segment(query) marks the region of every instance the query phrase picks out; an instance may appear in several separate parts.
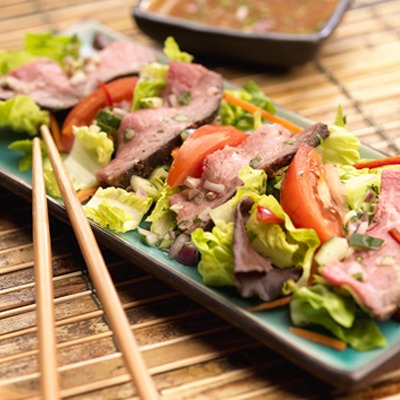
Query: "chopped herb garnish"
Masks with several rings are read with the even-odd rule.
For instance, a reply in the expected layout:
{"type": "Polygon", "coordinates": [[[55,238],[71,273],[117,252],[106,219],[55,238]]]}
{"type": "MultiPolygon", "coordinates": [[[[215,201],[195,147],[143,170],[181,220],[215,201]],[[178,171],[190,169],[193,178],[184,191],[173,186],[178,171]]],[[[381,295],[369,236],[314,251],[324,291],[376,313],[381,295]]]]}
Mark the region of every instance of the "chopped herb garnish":
{"type": "Polygon", "coordinates": [[[126,129],[124,133],[124,143],[128,142],[130,140],[135,137],[136,133],[133,129],[126,129]]]}
{"type": "Polygon", "coordinates": [[[383,239],[377,238],[364,234],[359,234],[355,233],[351,235],[349,239],[349,243],[351,246],[365,249],[376,250],[380,248],[383,245],[384,241],[383,239]]]}
{"type": "Polygon", "coordinates": [[[182,97],[180,98],[179,103],[181,105],[188,105],[190,103],[191,99],[191,93],[189,91],[185,91],[182,97]]]}
{"type": "Polygon", "coordinates": [[[352,276],[357,280],[361,282],[364,280],[364,274],[361,272],[357,272],[359,273],[354,273],[352,276]]]}
{"type": "Polygon", "coordinates": [[[179,114],[175,116],[172,119],[179,122],[184,122],[188,121],[188,116],[184,114],[179,114]]]}
{"type": "Polygon", "coordinates": [[[115,137],[117,136],[118,129],[120,125],[121,121],[121,119],[110,111],[103,109],[98,112],[95,119],[97,124],[103,132],[104,132],[115,137]]]}
{"type": "Polygon", "coordinates": [[[258,168],[260,165],[262,161],[263,160],[261,156],[256,156],[256,157],[251,160],[250,159],[249,166],[253,168],[258,168]]]}

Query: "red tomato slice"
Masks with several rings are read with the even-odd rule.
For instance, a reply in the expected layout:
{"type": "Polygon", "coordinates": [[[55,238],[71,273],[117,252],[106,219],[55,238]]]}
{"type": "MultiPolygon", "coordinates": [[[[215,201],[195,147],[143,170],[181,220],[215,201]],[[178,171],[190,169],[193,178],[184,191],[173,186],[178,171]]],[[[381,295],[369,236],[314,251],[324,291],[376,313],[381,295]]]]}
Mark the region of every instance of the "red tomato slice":
{"type": "Polygon", "coordinates": [[[74,126],[80,126],[89,125],[96,116],[99,110],[108,106],[111,98],[115,104],[124,100],[132,100],[134,88],[139,77],[123,77],[105,84],[100,85],[100,87],[79,102],[68,114],[63,124],[61,132],[61,137],[63,149],[64,152],[70,152],[74,138],[72,127],[74,126]]]}
{"type": "Polygon", "coordinates": [[[201,177],[205,157],[219,149],[221,149],[228,145],[233,147],[238,145],[250,135],[231,126],[204,125],[191,134],[184,142],[176,153],[168,175],[167,182],[170,187],[176,187],[183,184],[187,176],[196,177],[201,177]]]}
{"type": "Polygon", "coordinates": [[[299,148],[287,171],[282,184],[280,201],[284,210],[290,217],[295,226],[299,228],[310,228],[315,230],[322,244],[334,236],[343,236],[342,219],[341,219],[338,207],[333,201],[327,184],[325,178],[325,171],[321,161],[321,158],[315,149],[303,143],[299,148]]]}

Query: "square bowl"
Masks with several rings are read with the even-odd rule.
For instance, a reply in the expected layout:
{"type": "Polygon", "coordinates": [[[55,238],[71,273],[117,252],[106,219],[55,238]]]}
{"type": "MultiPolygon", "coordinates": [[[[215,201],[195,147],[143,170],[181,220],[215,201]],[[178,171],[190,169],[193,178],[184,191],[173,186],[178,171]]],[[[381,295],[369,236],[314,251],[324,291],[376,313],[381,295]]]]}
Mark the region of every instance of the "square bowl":
{"type": "Polygon", "coordinates": [[[177,17],[173,17],[161,12],[153,11],[150,6],[152,0],[141,0],[133,7],[132,15],[139,29],[149,37],[162,44],[168,36],[173,36],[183,50],[191,53],[197,57],[234,60],[240,62],[286,68],[304,64],[314,59],[321,45],[333,32],[338,25],[350,4],[351,0],[338,0],[337,4],[330,15],[319,29],[311,33],[288,33],[272,32],[254,33],[214,25],[208,25],[177,17]]]}

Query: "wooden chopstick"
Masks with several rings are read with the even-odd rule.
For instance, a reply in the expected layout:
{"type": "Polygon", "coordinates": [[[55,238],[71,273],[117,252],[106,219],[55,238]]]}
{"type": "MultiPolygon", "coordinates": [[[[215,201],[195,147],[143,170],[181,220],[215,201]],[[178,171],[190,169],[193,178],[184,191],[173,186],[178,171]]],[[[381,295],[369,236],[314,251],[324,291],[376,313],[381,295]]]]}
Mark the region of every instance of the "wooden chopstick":
{"type": "Polygon", "coordinates": [[[60,399],[60,381],[57,366],[58,351],[56,347],[54,297],[54,293],[52,279],[52,260],[50,234],[47,203],[43,171],[42,158],[40,139],[37,137],[33,139],[32,189],[33,244],[34,248],[34,268],[36,299],[36,306],[39,348],[40,385],[42,397],[45,400],[60,399]]]}
{"type": "Polygon", "coordinates": [[[129,323],[106,265],[93,232],[64,166],[51,134],[47,126],[43,125],[40,128],[60,191],[72,226],[93,283],[117,341],[120,347],[126,364],[136,386],[139,396],[144,399],[158,399],[158,393],[147,369],[137,344],[129,323]]]}

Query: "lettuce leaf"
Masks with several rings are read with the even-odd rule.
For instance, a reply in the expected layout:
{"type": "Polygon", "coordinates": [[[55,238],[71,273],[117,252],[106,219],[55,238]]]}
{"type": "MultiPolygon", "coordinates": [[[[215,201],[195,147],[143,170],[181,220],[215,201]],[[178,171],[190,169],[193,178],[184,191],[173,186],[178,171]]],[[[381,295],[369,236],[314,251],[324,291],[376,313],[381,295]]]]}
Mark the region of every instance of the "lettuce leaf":
{"type": "MultiPolygon", "coordinates": [[[[18,151],[24,154],[24,155],[19,162],[18,169],[22,172],[32,169],[33,149],[32,144],[33,144],[32,140],[28,139],[24,140],[18,140],[11,143],[7,148],[18,151]]],[[[48,158],[46,147],[43,141],[40,140],[42,155],[43,160],[44,159],[48,158]]]]}
{"type": "Polygon", "coordinates": [[[18,50],[8,51],[2,50],[4,51],[0,51],[0,76],[4,75],[12,70],[24,65],[33,60],[37,58],[37,57],[23,50],[18,50]]]}
{"type": "MultiPolygon", "coordinates": [[[[224,125],[232,125],[241,130],[245,131],[254,130],[259,127],[261,120],[260,116],[256,114],[251,114],[239,107],[231,104],[224,100],[222,100],[218,113],[218,122],[224,125]]],[[[255,105],[271,113],[275,113],[276,109],[271,99],[267,96],[263,92],[254,81],[248,81],[243,88],[235,90],[226,90],[231,94],[255,105]]]]}
{"type": "Polygon", "coordinates": [[[342,106],[339,106],[334,124],[328,127],[330,134],[316,149],[322,157],[323,163],[341,164],[346,165],[351,165],[361,160],[359,151],[360,147],[360,140],[347,129],[345,116],[343,114],[342,106]]]}
{"type": "Polygon", "coordinates": [[[302,267],[303,273],[301,277],[296,283],[291,282],[286,285],[285,291],[289,292],[293,291],[295,287],[305,286],[309,278],[313,256],[320,243],[315,231],[311,229],[299,229],[295,228],[289,217],[283,210],[278,201],[271,195],[261,195],[253,207],[250,218],[247,222],[246,227],[249,234],[252,238],[252,244],[253,248],[266,257],[269,257],[274,265],[280,268],[285,268],[293,266],[302,267]],[[284,220],[284,225],[274,224],[266,224],[258,222],[256,208],[259,205],[268,209],[284,220]]]}
{"type": "Polygon", "coordinates": [[[136,87],[135,85],[132,107],[132,111],[142,108],[150,108],[150,106],[154,106],[156,103],[155,99],[159,98],[161,102],[160,104],[162,105],[162,100],[160,96],[163,88],[165,87],[165,80],[159,79],[150,79],[148,80],[143,80],[137,83],[136,87]]]}
{"type": "Polygon", "coordinates": [[[40,108],[29,96],[19,95],[11,99],[3,101],[0,101],[0,128],[9,128],[16,132],[25,133],[31,136],[38,135],[40,126],[49,124],[49,113],[40,109],[40,108]]]}
{"type": "Polygon", "coordinates": [[[166,184],[159,193],[159,197],[151,214],[147,217],[145,221],[151,223],[150,230],[151,232],[156,234],[161,237],[165,235],[170,231],[175,229],[177,225],[176,219],[176,215],[170,208],[170,204],[169,200],[171,196],[179,191],[179,189],[172,189],[166,184]]]}
{"type": "Polygon", "coordinates": [[[345,191],[345,197],[350,208],[360,214],[370,210],[371,206],[373,206],[373,201],[365,201],[368,191],[371,190],[377,193],[379,192],[381,177],[379,170],[357,169],[351,166],[342,166],[338,168],[341,181],[344,185],[345,191]]]}
{"type": "Polygon", "coordinates": [[[33,55],[39,57],[45,57],[55,61],[62,65],[64,64],[64,60],[68,57],[75,59],[79,57],[81,43],[77,36],[70,36],[54,35],[50,33],[42,33],[38,34],[32,33],[28,33],[25,37],[24,50],[33,55]]]}
{"type": "Polygon", "coordinates": [[[194,57],[188,53],[181,51],[179,46],[175,40],[172,36],[168,36],[170,37],[167,37],[164,43],[164,47],[163,51],[166,56],[167,56],[169,60],[184,62],[191,63],[194,57]]]}
{"type": "Polygon", "coordinates": [[[213,228],[211,232],[205,231],[199,228],[194,231],[191,236],[192,241],[199,251],[201,255],[201,259],[198,265],[198,271],[202,277],[204,285],[215,286],[235,286],[233,275],[234,266],[232,245],[234,224],[231,222],[227,224],[221,224],[213,228]]]}
{"type": "Polygon", "coordinates": [[[64,164],[75,190],[79,190],[98,185],[98,182],[95,175],[97,171],[106,165],[111,159],[112,154],[114,150],[114,145],[112,140],[108,138],[107,134],[101,131],[97,125],[90,126],[74,127],[75,140],[71,151],[65,159],[64,164]]]}
{"type": "Polygon", "coordinates": [[[10,51],[0,51],[0,76],[5,74],[39,57],[45,57],[57,62],[62,66],[64,66],[64,61],[68,58],[77,59],[79,56],[80,46],[81,44],[79,40],[76,36],[60,36],[49,33],[38,34],[28,33],[25,37],[25,41],[23,49],[10,51]]]}
{"type": "Polygon", "coordinates": [[[141,70],[139,80],[134,90],[133,96],[132,111],[141,108],[148,108],[158,102],[161,106],[163,102],[161,97],[162,91],[166,84],[166,80],[168,69],[168,65],[164,65],[160,63],[154,62],[145,65],[141,70]]]}
{"type": "Polygon", "coordinates": [[[116,232],[125,232],[137,229],[144,216],[152,205],[153,199],[149,197],[145,198],[141,198],[133,192],[128,192],[124,189],[111,187],[105,189],[99,188],[95,194],[83,208],[87,216],[102,227],[108,227],[116,232]]]}
{"type": "Polygon", "coordinates": [[[379,330],[379,328],[371,317],[360,310],[353,298],[339,293],[332,288],[322,284],[317,284],[311,287],[303,287],[299,289],[293,294],[293,298],[290,304],[290,312],[291,318],[294,324],[299,326],[314,325],[321,326],[329,331],[335,336],[344,341],[358,351],[364,351],[386,346],[386,340],[379,330]]]}

